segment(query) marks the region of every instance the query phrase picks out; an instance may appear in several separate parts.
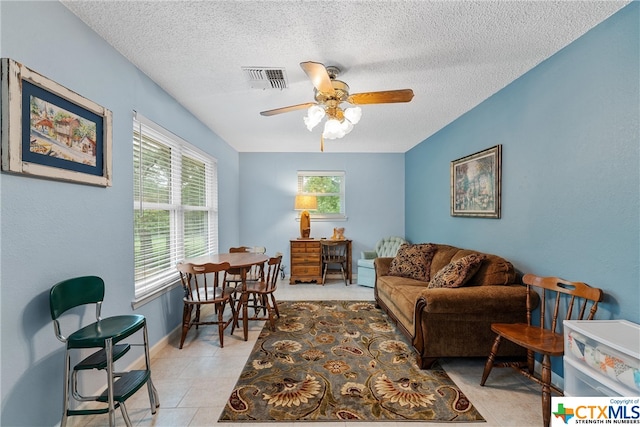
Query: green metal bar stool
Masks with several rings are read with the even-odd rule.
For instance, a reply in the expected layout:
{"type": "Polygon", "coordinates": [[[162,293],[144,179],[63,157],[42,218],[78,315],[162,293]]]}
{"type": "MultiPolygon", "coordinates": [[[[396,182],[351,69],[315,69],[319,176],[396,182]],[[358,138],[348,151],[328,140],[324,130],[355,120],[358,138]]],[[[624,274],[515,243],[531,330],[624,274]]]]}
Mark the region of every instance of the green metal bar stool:
{"type": "Polygon", "coordinates": [[[158,395],[151,379],[150,359],[145,316],[139,315],[123,315],[101,318],[101,308],[105,290],[104,280],[96,276],[84,276],[61,281],[53,286],[50,291],[50,310],[56,336],[60,341],[66,343],[63,402],[63,412],[61,427],[65,427],[69,416],[100,414],[109,413],[109,426],[115,426],[115,409],[119,407],[126,425],[131,427],[131,423],[124,402],[145,384],[147,384],[152,415],[156,413],[156,409],[159,405],[158,395]],[[70,309],[88,304],[96,304],[96,321],[72,333],[67,338],[62,334],[59,317],[70,309]],[[90,396],[82,395],[78,388],[78,377],[81,372],[94,369],[106,371],[106,389],[100,395],[90,396]],[[132,346],[144,346],[145,369],[122,372],[115,372],[114,363],[130,350],[132,346]],[[99,349],[71,368],[71,354],[74,349],[80,351],[93,348],[99,349]],[[92,409],[83,409],[71,408],[70,402],[71,398],[78,402],[87,402],[91,401],[105,403],[104,407],[92,409]],[[142,330],[143,343],[125,343],[121,341],[142,330]]]}

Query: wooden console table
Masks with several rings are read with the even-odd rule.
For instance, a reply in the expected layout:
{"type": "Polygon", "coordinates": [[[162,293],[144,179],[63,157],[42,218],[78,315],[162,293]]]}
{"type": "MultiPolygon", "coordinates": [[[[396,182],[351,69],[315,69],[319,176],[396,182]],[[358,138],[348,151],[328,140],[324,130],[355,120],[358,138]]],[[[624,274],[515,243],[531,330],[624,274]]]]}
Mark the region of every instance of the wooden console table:
{"type": "MultiPolygon", "coordinates": [[[[297,282],[311,282],[322,283],[322,274],[323,266],[322,264],[321,239],[290,239],[290,267],[291,271],[290,278],[290,284],[294,284],[297,282]]],[[[353,283],[352,281],[351,240],[346,240],[347,244],[347,255],[348,259],[347,268],[347,276],[349,283],[353,283]]]]}

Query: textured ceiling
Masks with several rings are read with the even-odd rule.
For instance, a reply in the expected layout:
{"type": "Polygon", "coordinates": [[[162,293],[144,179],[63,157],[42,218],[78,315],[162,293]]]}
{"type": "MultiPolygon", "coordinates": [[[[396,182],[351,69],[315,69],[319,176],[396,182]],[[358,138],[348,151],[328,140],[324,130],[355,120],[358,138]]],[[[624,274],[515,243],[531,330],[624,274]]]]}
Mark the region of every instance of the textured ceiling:
{"type": "Polygon", "coordinates": [[[410,103],[365,105],[360,123],[345,138],[325,142],[325,152],[405,152],[474,107],[626,5],[627,1],[327,1],[61,1],[65,6],[239,152],[315,152],[319,150],[320,126],[310,133],[303,124],[304,109],[270,117],[259,116],[260,111],[313,101],[313,86],[298,64],[304,61],[314,61],[342,68],[339,78],[349,84],[351,93],[411,88],[416,95],[410,103]],[[242,70],[242,66],[283,67],[286,71],[290,87],[282,90],[252,89],[242,70]]]}

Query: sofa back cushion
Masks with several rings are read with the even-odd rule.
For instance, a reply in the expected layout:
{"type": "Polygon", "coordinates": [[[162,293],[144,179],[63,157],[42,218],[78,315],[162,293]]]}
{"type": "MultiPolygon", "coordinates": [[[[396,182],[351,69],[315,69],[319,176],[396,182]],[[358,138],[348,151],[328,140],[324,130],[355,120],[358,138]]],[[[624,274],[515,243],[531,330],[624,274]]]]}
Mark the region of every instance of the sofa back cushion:
{"type": "MultiPolygon", "coordinates": [[[[490,254],[484,254],[486,257],[479,269],[469,280],[464,286],[506,285],[515,283],[516,274],[513,265],[508,261],[498,256],[490,254]]],[[[437,248],[432,260],[431,265],[430,277],[434,277],[441,269],[445,267],[451,262],[472,254],[482,254],[477,251],[464,249],[442,244],[435,244],[437,248]]]]}
{"type": "Polygon", "coordinates": [[[468,283],[471,279],[478,271],[487,255],[483,254],[471,254],[451,262],[446,266],[437,272],[431,279],[428,286],[430,288],[454,288],[461,287],[468,283]]]}
{"type": "Polygon", "coordinates": [[[409,244],[405,243],[400,246],[396,255],[391,262],[388,274],[392,276],[398,276],[417,280],[424,281],[426,286],[430,279],[430,270],[431,260],[436,250],[436,245],[428,244],[409,244]]]}

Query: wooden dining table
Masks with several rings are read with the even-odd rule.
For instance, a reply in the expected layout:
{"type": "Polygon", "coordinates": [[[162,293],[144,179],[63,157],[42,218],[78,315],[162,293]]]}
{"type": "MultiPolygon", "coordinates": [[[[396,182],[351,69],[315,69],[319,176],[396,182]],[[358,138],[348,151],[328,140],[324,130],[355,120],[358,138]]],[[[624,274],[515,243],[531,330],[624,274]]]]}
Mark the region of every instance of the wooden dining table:
{"type": "Polygon", "coordinates": [[[231,269],[238,269],[241,273],[241,294],[236,311],[234,320],[234,324],[238,325],[240,310],[242,310],[243,326],[244,340],[248,341],[248,295],[246,291],[246,286],[247,272],[253,265],[263,265],[269,258],[266,254],[247,252],[239,252],[237,253],[228,253],[212,254],[183,260],[186,263],[200,264],[211,263],[218,264],[228,262],[231,269]]]}

